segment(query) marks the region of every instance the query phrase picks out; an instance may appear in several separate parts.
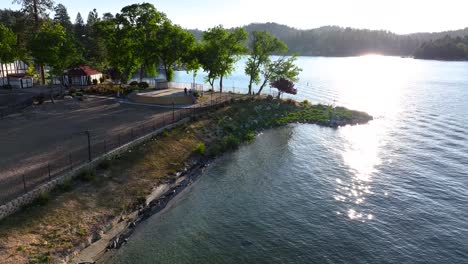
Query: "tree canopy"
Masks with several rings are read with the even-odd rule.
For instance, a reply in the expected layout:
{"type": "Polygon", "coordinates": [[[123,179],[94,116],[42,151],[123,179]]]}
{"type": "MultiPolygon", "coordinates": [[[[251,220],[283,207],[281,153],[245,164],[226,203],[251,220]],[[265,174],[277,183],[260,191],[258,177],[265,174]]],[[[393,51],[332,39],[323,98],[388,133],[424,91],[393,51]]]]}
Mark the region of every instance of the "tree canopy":
{"type": "Polygon", "coordinates": [[[0,24],[0,63],[7,63],[11,62],[17,57],[16,44],[16,36],[13,32],[13,31],[6,27],[0,24]]]}
{"type": "Polygon", "coordinates": [[[64,29],[68,32],[72,32],[72,28],[73,28],[70,18],[70,17],[66,8],[63,4],[59,4],[54,8],[55,14],[55,15],[53,20],[58,23],[61,24],[64,29]]]}
{"type": "Polygon", "coordinates": [[[30,46],[31,54],[38,65],[47,65],[52,67],[52,72],[57,75],[62,75],[65,69],[71,66],[76,58],[76,51],[73,40],[67,36],[65,29],[58,23],[43,23],[43,24],[30,42],[30,46]],[[47,46],[43,44],[47,42],[47,46]]]}
{"type": "Polygon", "coordinates": [[[287,52],[287,48],[286,44],[268,32],[266,31],[253,31],[252,34],[251,41],[249,45],[249,50],[250,56],[246,63],[245,73],[249,76],[249,89],[248,94],[252,94],[252,83],[259,84],[261,80],[260,78],[261,68],[267,65],[271,62],[270,56],[274,54],[278,54],[287,52]]]}
{"type": "Polygon", "coordinates": [[[245,42],[247,41],[248,35],[244,28],[239,28],[229,31],[221,26],[217,26],[206,31],[203,35],[203,39],[200,44],[199,57],[203,70],[208,73],[207,80],[213,88],[215,79],[219,78],[219,82],[220,92],[222,92],[223,84],[223,78],[232,72],[235,63],[239,60],[241,55],[246,53],[246,49],[245,42]]]}
{"type": "Polygon", "coordinates": [[[166,72],[167,81],[171,81],[173,77],[173,69],[174,65],[189,64],[194,50],[196,46],[195,37],[187,31],[167,20],[161,26],[156,32],[156,40],[153,44],[155,48],[154,52],[159,59],[159,62],[163,65],[166,72]]]}
{"type": "Polygon", "coordinates": [[[423,43],[419,49],[415,53],[415,58],[422,59],[427,59],[450,60],[468,60],[468,36],[463,38],[459,37],[453,38],[447,35],[443,38],[423,43]]]}

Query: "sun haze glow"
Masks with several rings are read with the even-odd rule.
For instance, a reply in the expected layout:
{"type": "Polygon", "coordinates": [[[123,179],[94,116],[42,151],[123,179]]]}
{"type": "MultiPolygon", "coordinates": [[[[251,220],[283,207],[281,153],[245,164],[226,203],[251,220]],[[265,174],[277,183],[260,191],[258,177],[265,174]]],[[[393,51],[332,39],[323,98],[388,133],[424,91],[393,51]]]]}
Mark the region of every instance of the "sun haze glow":
{"type": "MultiPolygon", "coordinates": [[[[468,5],[468,0],[384,0],[291,0],[287,1],[271,0],[236,0],[230,1],[208,0],[189,1],[185,0],[161,0],[157,1],[151,0],[149,2],[155,5],[157,9],[164,12],[175,22],[186,28],[194,28],[205,29],[221,24],[227,27],[241,26],[254,22],[275,22],[302,29],[309,29],[327,25],[335,25],[347,27],[390,30],[396,33],[431,32],[460,29],[467,27],[466,12],[468,5]]],[[[117,13],[123,6],[138,2],[134,0],[103,0],[99,1],[89,0],[74,1],[70,0],[57,0],[56,3],[63,3],[67,8],[73,21],[78,11],[85,17],[92,8],[96,8],[100,14],[107,12],[117,13]]],[[[0,4],[0,8],[7,8],[17,9],[21,7],[6,0],[0,4]]]]}

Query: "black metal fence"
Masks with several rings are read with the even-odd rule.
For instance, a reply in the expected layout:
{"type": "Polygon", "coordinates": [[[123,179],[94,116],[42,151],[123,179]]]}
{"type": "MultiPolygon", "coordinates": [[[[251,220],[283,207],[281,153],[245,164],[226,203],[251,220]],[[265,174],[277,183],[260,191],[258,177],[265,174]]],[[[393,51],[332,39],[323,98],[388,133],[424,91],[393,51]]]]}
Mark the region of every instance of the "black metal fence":
{"type": "Polygon", "coordinates": [[[18,197],[33,190],[39,186],[52,180],[67,172],[71,171],[75,168],[88,162],[100,156],[118,148],[139,138],[171,124],[176,123],[185,118],[200,114],[222,106],[232,99],[239,99],[246,96],[238,94],[226,94],[208,98],[204,103],[185,108],[180,108],[173,106],[169,108],[156,120],[152,120],[135,127],[129,128],[114,135],[114,136],[99,140],[95,139],[90,131],[81,132],[88,137],[80,146],[68,152],[63,152],[61,155],[49,160],[47,164],[35,169],[21,171],[19,169],[7,177],[3,178],[0,175],[0,206],[18,197]]]}

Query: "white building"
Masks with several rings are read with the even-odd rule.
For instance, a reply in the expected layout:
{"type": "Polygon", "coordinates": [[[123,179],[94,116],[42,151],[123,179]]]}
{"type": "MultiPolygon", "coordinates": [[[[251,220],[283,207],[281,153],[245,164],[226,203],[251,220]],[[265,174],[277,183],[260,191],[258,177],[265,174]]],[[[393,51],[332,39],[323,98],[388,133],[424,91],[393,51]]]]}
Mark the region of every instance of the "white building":
{"type": "Polygon", "coordinates": [[[33,77],[25,74],[28,68],[28,65],[22,61],[16,61],[12,63],[0,63],[0,86],[8,85],[9,84],[14,88],[28,88],[33,86],[33,77]]]}
{"type": "Polygon", "coordinates": [[[103,74],[89,66],[82,66],[68,70],[66,75],[69,77],[65,79],[65,83],[68,84],[79,86],[85,86],[89,85],[93,83],[93,80],[97,80],[99,82],[100,78],[102,78],[103,74]]]}

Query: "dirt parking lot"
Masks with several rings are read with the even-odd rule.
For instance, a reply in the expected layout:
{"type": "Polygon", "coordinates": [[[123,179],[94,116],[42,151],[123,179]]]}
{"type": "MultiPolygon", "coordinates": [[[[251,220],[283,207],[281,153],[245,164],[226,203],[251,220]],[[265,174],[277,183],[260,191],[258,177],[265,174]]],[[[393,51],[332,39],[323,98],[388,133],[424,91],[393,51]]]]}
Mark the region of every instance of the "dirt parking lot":
{"type": "Polygon", "coordinates": [[[107,137],[114,136],[121,131],[137,127],[152,120],[159,120],[165,112],[171,111],[171,109],[145,106],[122,104],[113,99],[103,98],[89,98],[84,101],[72,99],[58,101],[54,104],[47,102],[43,105],[30,107],[20,113],[9,116],[0,121],[0,179],[39,167],[44,166],[48,161],[66,154],[75,149],[87,146],[87,138],[84,131],[90,130],[93,142],[100,141],[107,137]]]}

